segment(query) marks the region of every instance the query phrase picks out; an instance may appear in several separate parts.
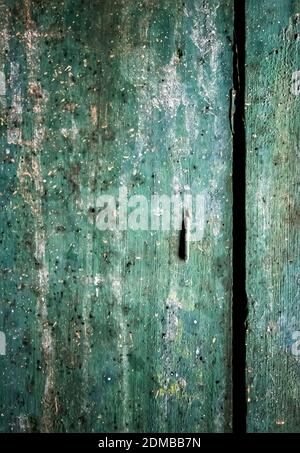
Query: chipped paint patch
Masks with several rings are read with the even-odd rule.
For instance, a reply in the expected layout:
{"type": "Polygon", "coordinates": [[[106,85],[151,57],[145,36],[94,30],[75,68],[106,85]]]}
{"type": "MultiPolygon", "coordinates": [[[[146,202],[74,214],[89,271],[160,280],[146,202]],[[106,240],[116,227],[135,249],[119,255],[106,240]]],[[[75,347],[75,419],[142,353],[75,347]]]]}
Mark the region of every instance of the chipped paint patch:
{"type": "Polygon", "coordinates": [[[3,71],[0,71],[0,96],[5,96],[6,94],[6,79],[5,75],[3,71]]]}
{"type": "Polygon", "coordinates": [[[4,332],[0,331],[0,355],[6,355],[6,336],[4,332]]]}
{"type": "Polygon", "coordinates": [[[90,112],[91,120],[93,125],[96,126],[98,122],[98,118],[97,107],[96,105],[92,105],[90,108],[90,112]]]}
{"type": "Polygon", "coordinates": [[[7,120],[7,140],[8,144],[13,144],[20,145],[22,142],[22,131],[21,127],[22,121],[22,113],[23,109],[22,104],[21,81],[20,68],[19,64],[13,61],[10,65],[10,77],[9,82],[11,93],[11,97],[12,99],[7,120]]]}
{"type": "Polygon", "coordinates": [[[300,70],[297,70],[292,73],[291,83],[290,90],[291,94],[292,94],[295,96],[299,96],[300,92],[300,70]]]}
{"type": "Polygon", "coordinates": [[[167,299],[165,303],[166,307],[166,328],[165,339],[168,340],[173,341],[177,338],[180,331],[179,328],[180,325],[178,315],[179,315],[179,311],[182,307],[182,305],[177,298],[176,293],[172,292],[167,299]]]}

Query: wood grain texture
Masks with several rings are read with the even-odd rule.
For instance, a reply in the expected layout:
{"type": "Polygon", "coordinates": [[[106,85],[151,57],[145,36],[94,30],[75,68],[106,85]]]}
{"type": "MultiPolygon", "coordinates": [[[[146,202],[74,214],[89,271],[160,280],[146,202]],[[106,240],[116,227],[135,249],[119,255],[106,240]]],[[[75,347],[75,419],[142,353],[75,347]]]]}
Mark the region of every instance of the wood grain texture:
{"type": "Polygon", "coordinates": [[[247,159],[247,274],[247,284],[249,311],[247,345],[248,419],[248,430],[252,432],[300,432],[300,361],[297,355],[300,325],[299,301],[299,142],[300,60],[299,56],[300,22],[300,1],[292,1],[248,0],[246,9],[247,75],[246,97],[247,159]]]}
{"type": "Polygon", "coordinates": [[[229,113],[232,64],[231,39],[233,24],[233,2],[229,0],[207,1],[189,0],[185,2],[169,0],[22,1],[2,0],[0,6],[1,22],[0,69],[3,75],[1,89],[1,174],[0,329],[7,337],[7,355],[0,357],[1,431],[118,432],[131,431],[158,432],[229,431],[231,424],[231,139],[229,113]],[[97,228],[98,200],[102,194],[118,195],[120,186],[128,188],[128,195],[172,194],[189,190],[202,196],[205,201],[204,235],[200,240],[191,242],[189,262],[178,258],[178,231],[101,231],[97,228]]]}

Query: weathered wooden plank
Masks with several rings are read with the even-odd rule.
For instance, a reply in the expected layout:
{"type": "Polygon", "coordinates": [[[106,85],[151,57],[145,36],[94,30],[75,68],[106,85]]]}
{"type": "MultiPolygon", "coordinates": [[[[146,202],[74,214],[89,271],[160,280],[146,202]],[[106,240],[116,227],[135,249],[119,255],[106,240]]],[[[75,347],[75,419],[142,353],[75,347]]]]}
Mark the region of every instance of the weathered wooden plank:
{"type": "Polygon", "coordinates": [[[0,357],[1,431],[229,431],[231,423],[231,145],[229,121],[229,92],[231,85],[232,59],[230,37],[232,33],[232,1],[123,0],[79,1],[16,1],[1,2],[1,111],[1,299],[0,329],[7,335],[7,355],[0,357]],[[118,196],[120,187],[126,187],[129,195],[144,195],[149,202],[152,194],[200,194],[200,202],[199,237],[190,243],[189,262],[178,257],[179,231],[127,230],[103,231],[99,229],[100,195],[118,196]]]}
{"type": "Polygon", "coordinates": [[[248,431],[277,432],[300,432],[300,387],[299,378],[300,366],[297,341],[300,328],[299,300],[299,113],[300,61],[299,57],[300,1],[262,1],[248,0],[246,14],[247,64],[246,68],[247,80],[246,95],[247,99],[246,114],[247,138],[247,253],[248,267],[247,284],[249,311],[247,345],[248,431]]]}

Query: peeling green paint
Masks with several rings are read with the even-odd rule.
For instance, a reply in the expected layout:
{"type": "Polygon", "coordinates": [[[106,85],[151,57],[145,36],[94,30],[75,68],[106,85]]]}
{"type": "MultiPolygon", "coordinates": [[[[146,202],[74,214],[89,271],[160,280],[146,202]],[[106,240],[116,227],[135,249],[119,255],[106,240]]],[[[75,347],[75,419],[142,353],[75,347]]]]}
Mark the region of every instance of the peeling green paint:
{"type": "Polygon", "coordinates": [[[231,176],[231,135],[228,117],[232,66],[231,38],[233,25],[233,1],[121,1],[25,1],[1,0],[0,67],[6,83],[1,85],[1,175],[0,328],[7,336],[7,355],[0,358],[1,431],[115,432],[120,431],[162,432],[229,431],[231,424],[231,176]],[[99,231],[96,226],[98,197],[102,194],[118,195],[119,186],[126,186],[130,195],[179,192],[188,187],[206,197],[205,226],[202,240],[191,242],[189,262],[181,261],[178,256],[178,234],[162,231],[99,231]]]}
{"type": "Polygon", "coordinates": [[[297,94],[295,74],[300,67],[299,50],[300,14],[300,4],[299,0],[273,2],[266,0],[260,2],[248,0],[246,13],[247,31],[247,94],[246,98],[247,154],[247,254],[248,267],[247,287],[249,310],[247,344],[248,424],[248,430],[252,432],[300,432],[300,411],[299,358],[293,354],[293,332],[300,330],[299,303],[299,252],[298,248],[299,234],[298,208],[299,198],[299,104],[300,98],[297,94]]]}

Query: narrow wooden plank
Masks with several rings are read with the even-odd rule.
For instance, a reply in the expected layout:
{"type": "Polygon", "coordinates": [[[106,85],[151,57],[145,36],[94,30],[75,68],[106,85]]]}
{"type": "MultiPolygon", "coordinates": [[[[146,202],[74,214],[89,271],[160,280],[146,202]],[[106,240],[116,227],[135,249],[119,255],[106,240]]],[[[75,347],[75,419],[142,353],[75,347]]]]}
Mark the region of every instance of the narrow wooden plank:
{"type": "Polygon", "coordinates": [[[300,18],[300,1],[292,1],[248,0],[246,15],[247,64],[246,68],[247,80],[246,94],[247,100],[246,120],[247,132],[247,222],[248,226],[247,241],[247,283],[249,310],[247,345],[248,430],[252,432],[300,432],[300,386],[299,377],[300,367],[298,347],[300,334],[299,291],[299,142],[300,61],[299,54],[300,18]]]}
{"type": "Polygon", "coordinates": [[[6,81],[2,88],[1,205],[1,329],[7,336],[7,355],[0,357],[1,431],[147,431],[229,431],[231,424],[231,139],[229,113],[232,64],[231,42],[233,10],[231,0],[205,1],[104,0],[90,1],[1,1],[1,69],[6,81]],[[101,195],[119,196],[120,187],[127,188],[128,196],[143,195],[149,202],[153,194],[168,195],[188,193],[200,196],[199,237],[190,243],[189,261],[182,260],[178,255],[179,231],[127,230],[103,231],[99,228],[101,195]]]}

